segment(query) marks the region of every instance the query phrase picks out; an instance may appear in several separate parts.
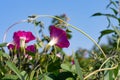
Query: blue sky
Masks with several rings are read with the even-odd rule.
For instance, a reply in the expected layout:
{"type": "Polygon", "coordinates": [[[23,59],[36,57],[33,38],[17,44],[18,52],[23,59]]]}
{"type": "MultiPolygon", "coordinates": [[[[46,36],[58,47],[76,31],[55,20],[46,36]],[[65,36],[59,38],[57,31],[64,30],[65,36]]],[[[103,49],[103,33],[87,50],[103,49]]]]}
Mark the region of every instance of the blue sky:
{"type": "MultiPolygon", "coordinates": [[[[2,42],[3,34],[6,29],[12,24],[17,21],[25,19],[27,19],[27,16],[34,14],[38,14],[41,15],[45,14],[52,15],[59,15],[65,13],[70,19],[69,23],[75,26],[76,26],[81,29],[87,33],[97,41],[98,36],[99,38],[100,32],[101,30],[106,29],[107,23],[107,21],[105,17],[92,17],[90,16],[96,12],[107,12],[106,8],[105,8],[108,3],[109,0],[1,0],[0,3],[0,23],[0,30],[1,34],[0,35],[1,39],[0,43],[2,42]]],[[[91,49],[91,48],[93,45],[93,43],[83,35],[80,33],[74,30],[72,30],[73,32],[73,37],[70,41],[71,44],[69,48],[67,49],[65,49],[69,55],[69,53],[71,54],[72,52],[70,51],[74,50],[74,51],[79,48],[84,48],[91,49]]],[[[15,27],[15,28],[10,30],[7,37],[7,41],[8,41],[12,40],[12,36],[14,31],[16,31],[20,29],[25,30],[32,30],[32,28],[27,26],[31,26],[26,23],[21,25],[15,27]]],[[[106,43],[106,39],[104,37],[101,42],[102,43],[106,43]]]]}

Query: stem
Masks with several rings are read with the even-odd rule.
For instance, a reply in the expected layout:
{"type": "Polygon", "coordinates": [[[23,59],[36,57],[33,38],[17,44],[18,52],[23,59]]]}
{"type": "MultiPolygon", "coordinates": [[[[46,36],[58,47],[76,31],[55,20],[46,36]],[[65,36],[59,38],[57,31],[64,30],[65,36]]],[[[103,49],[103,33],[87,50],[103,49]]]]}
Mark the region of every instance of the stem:
{"type": "Polygon", "coordinates": [[[25,22],[27,22],[27,20],[23,20],[16,22],[7,28],[7,29],[4,34],[3,38],[3,42],[5,42],[8,31],[13,27],[18,24],[25,22]]]}
{"type": "Polygon", "coordinates": [[[100,70],[106,62],[110,60],[112,57],[110,57],[106,59],[102,64],[99,69],[100,70]]]}
{"type": "Polygon", "coordinates": [[[100,50],[105,58],[107,58],[103,50],[102,49],[93,38],[86,33],[80,29],[76,27],[69,24],[71,27],[80,32],[92,41],[100,50]]]}
{"type": "Polygon", "coordinates": [[[66,24],[68,25],[66,26],[69,26],[76,30],[80,32],[92,41],[99,49],[102,53],[105,58],[107,58],[103,50],[102,49],[93,38],[86,33],[82,30],[78,28],[77,27],[70,24],[69,24],[61,19],[54,16],[48,15],[39,15],[35,18],[43,17],[47,17],[54,18],[61,21],[66,24]]]}
{"type": "Polygon", "coordinates": [[[86,79],[92,75],[97,73],[98,72],[108,70],[112,70],[118,67],[118,65],[113,66],[115,67],[109,68],[99,69],[91,73],[84,78],[85,79],[86,79]]]}

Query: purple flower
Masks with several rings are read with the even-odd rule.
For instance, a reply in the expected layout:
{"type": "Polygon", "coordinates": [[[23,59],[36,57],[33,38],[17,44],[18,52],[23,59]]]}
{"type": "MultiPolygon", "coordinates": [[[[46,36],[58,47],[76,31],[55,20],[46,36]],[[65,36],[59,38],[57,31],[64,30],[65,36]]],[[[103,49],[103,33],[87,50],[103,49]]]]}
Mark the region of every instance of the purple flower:
{"type": "Polygon", "coordinates": [[[30,45],[28,46],[27,46],[26,50],[32,52],[36,52],[36,47],[34,45],[30,45]]]}
{"type": "Polygon", "coordinates": [[[15,45],[12,43],[8,43],[7,46],[9,50],[11,50],[15,49],[15,45]]]}
{"type": "Polygon", "coordinates": [[[74,59],[72,59],[71,62],[72,65],[76,64],[75,63],[74,59]]]}
{"type": "Polygon", "coordinates": [[[65,31],[61,29],[54,26],[50,26],[50,39],[51,39],[49,43],[47,43],[51,46],[55,45],[61,48],[68,48],[70,44],[67,38],[67,35],[65,31]]]}
{"type": "Polygon", "coordinates": [[[24,42],[25,43],[29,43],[27,42],[31,41],[35,39],[34,35],[30,32],[20,31],[16,32],[15,31],[13,38],[14,41],[17,46],[18,47],[19,47],[21,43],[20,43],[22,39],[24,42]]]}

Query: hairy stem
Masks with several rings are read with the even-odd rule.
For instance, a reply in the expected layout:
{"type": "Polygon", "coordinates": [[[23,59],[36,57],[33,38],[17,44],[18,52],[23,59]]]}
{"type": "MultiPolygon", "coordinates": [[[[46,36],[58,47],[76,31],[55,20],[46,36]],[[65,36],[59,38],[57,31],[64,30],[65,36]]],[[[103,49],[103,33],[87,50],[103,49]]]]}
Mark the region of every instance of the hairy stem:
{"type": "Polygon", "coordinates": [[[3,38],[3,42],[5,42],[8,31],[13,27],[18,24],[25,22],[27,22],[27,20],[23,20],[16,22],[7,28],[7,29],[4,34],[3,38]]]}
{"type": "Polygon", "coordinates": [[[101,69],[96,70],[85,77],[84,79],[86,79],[92,75],[97,73],[101,71],[110,70],[116,69],[118,66],[119,65],[115,65],[115,66],[111,68],[107,68],[101,69]]]}

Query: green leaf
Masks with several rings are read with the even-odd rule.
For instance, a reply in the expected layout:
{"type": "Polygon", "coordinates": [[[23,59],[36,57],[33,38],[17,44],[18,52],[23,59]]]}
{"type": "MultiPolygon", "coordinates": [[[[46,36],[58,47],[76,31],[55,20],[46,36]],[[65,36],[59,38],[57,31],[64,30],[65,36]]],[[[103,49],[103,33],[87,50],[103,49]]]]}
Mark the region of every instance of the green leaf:
{"type": "Polygon", "coordinates": [[[74,78],[68,78],[65,80],[74,80],[74,78]]]}
{"type": "Polygon", "coordinates": [[[74,60],[75,62],[75,66],[77,74],[80,79],[80,80],[84,80],[82,71],[78,61],[76,57],[75,53],[73,53],[74,60]]]}
{"type": "Polygon", "coordinates": [[[114,69],[113,73],[114,71],[114,75],[116,78],[119,72],[120,66],[119,66],[115,69],[114,69]]]}
{"type": "Polygon", "coordinates": [[[98,39],[98,43],[102,37],[108,34],[115,32],[114,30],[108,29],[106,30],[104,30],[100,32],[101,34],[98,39]]]}
{"type": "Polygon", "coordinates": [[[114,7],[118,8],[118,7],[117,3],[116,5],[117,1],[110,0],[110,3],[105,7],[108,8],[112,5],[114,5],[114,7]]]}
{"type": "Polygon", "coordinates": [[[76,69],[74,64],[73,66],[72,64],[71,71],[72,72],[76,73],[76,69]]]}
{"type": "Polygon", "coordinates": [[[62,65],[61,63],[61,68],[68,71],[72,71],[71,70],[70,64],[64,63],[62,65]]]}
{"type": "Polygon", "coordinates": [[[110,71],[105,71],[105,72],[104,75],[105,73],[104,80],[114,80],[113,77],[113,70],[108,70],[110,71]]]}
{"type": "MultiPolygon", "coordinates": [[[[108,70],[104,71],[104,80],[114,80],[113,77],[113,70],[108,70]]],[[[105,68],[109,68],[110,64],[111,65],[108,61],[105,65],[105,68]]]]}
{"type": "Polygon", "coordinates": [[[69,33],[67,33],[67,38],[70,39],[72,38],[72,35],[69,33]]]}
{"type": "Polygon", "coordinates": [[[6,63],[9,68],[14,72],[16,73],[18,77],[22,80],[24,79],[22,75],[21,75],[19,70],[18,69],[14,64],[9,61],[6,62],[6,63]]]}
{"type": "Polygon", "coordinates": [[[18,78],[18,76],[10,74],[6,74],[8,75],[4,75],[6,76],[1,79],[3,80],[17,80],[18,78]]]}
{"type": "Polygon", "coordinates": [[[46,69],[50,72],[60,69],[60,61],[61,60],[57,59],[55,61],[50,63],[47,68],[49,69],[46,69]]]}
{"type": "Polygon", "coordinates": [[[118,20],[118,19],[115,15],[111,14],[106,14],[100,13],[96,13],[91,16],[104,16],[116,19],[118,20]]]}
{"type": "Polygon", "coordinates": [[[58,80],[68,80],[68,78],[73,78],[73,80],[76,80],[72,73],[73,72],[61,72],[57,77],[58,80]]]}
{"type": "Polygon", "coordinates": [[[118,20],[118,19],[115,15],[111,14],[101,14],[104,16],[113,18],[118,20]]]}
{"type": "Polygon", "coordinates": [[[110,8],[114,13],[116,16],[118,13],[118,11],[116,9],[112,8],[110,8]]]}
{"type": "Polygon", "coordinates": [[[108,16],[107,18],[108,24],[107,28],[109,28],[111,24],[111,22],[108,16]]]}
{"type": "Polygon", "coordinates": [[[72,31],[70,29],[66,29],[66,32],[71,33],[72,31]]]}
{"type": "Polygon", "coordinates": [[[76,73],[76,70],[75,65],[72,65],[68,63],[63,63],[62,65],[61,63],[61,68],[67,71],[69,71],[75,73],[76,73]]]}
{"type": "Polygon", "coordinates": [[[30,80],[34,80],[33,79],[35,73],[35,70],[33,70],[30,75],[30,80]]]}
{"type": "Polygon", "coordinates": [[[109,73],[109,80],[114,80],[113,77],[113,70],[110,70],[109,73]]]}
{"type": "MultiPolygon", "coordinates": [[[[56,74],[55,76],[53,72],[48,72],[46,73],[41,74],[38,76],[38,80],[56,80],[56,74]]],[[[36,79],[35,78],[35,80],[36,80],[36,79]]]]}
{"type": "Polygon", "coordinates": [[[36,26],[40,25],[40,22],[34,21],[34,25],[36,26]]]}
{"type": "Polygon", "coordinates": [[[4,74],[8,72],[4,64],[4,61],[1,61],[0,64],[0,74],[4,75],[6,75],[4,74]]]}
{"type": "Polygon", "coordinates": [[[6,43],[2,43],[1,42],[0,47],[4,47],[8,44],[6,43]]]}
{"type": "Polygon", "coordinates": [[[28,75],[26,71],[23,71],[20,73],[23,77],[24,75],[24,80],[27,80],[28,75]]]}
{"type": "Polygon", "coordinates": [[[44,80],[53,80],[53,79],[46,75],[44,75],[44,80]]]}
{"type": "Polygon", "coordinates": [[[6,53],[5,53],[2,51],[0,51],[0,56],[2,56],[6,58],[10,58],[10,56],[6,53]]]}
{"type": "Polygon", "coordinates": [[[100,12],[94,14],[91,16],[101,16],[102,14],[103,13],[98,13],[100,12]]]}

